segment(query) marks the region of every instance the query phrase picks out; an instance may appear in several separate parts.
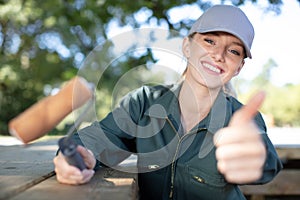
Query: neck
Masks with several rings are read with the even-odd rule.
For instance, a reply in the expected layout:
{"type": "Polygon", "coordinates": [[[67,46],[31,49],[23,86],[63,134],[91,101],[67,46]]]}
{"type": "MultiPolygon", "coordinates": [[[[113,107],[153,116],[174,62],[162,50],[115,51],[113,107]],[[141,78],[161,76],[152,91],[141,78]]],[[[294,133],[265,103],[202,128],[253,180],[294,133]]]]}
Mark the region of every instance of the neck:
{"type": "Polygon", "coordinates": [[[209,89],[205,87],[199,85],[195,86],[190,84],[186,79],[183,83],[179,96],[180,107],[181,113],[182,122],[184,126],[186,131],[190,130],[197,124],[206,117],[210,110],[220,90],[220,88],[216,89],[209,89]]]}
{"type": "Polygon", "coordinates": [[[180,100],[181,107],[183,107],[190,112],[193,112],[198,113],[202,111],[200,110],[206,109],[210,109],[214,102],[221,88],[211,89],[198,85],[197,86],[190,84],[188,80],[184,80],[179,96],[179,102],[180,100]]]}

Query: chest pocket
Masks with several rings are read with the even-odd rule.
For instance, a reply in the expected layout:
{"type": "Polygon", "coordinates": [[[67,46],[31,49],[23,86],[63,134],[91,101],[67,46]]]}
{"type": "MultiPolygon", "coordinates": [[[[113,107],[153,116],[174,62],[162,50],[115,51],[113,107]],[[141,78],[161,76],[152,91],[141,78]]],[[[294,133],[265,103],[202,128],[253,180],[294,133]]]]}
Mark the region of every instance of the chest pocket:
{"type": "Polygon", "coordinates": [[[203,184],[209,186],[222,188],[226,186],[227,184],[226,180],[224,178],[221,174],[215,174],[203,171],[199,169],[196,169],[191,167],[187,167],[187,170],[190,178],[190,182],[191,182],[194,184],[203,184]]]}
{"type": "Polygon", "coordinates": [[[201,169],[201,164],[199,167],[183,165],[178,165],[178,168],[176,170],[176,175],[175,180],[176,188],[181,188],[176,190],[176,195],[177,199],[190,199],[194,200],[195,199],[210,200],[214,199],[223,200],[232,199],[232,194],[236,192],[234,192],[234,186],[226,182],[225,178],[221,174],[217,174],[211,171],[205,169],[205,170],[201,169]]]}
{"type": "Polygon", "coordinates": [[[211,169],[204,168],[203,169],[199,161],[198,166],[192,165],[193,166],[181,164],[177,166],[175,179],[176,188],[180,188],[180,190],[178,189],[176,194],[178,198],[176,199],[201,199],[206,200],[211,199],[227,200],[230,193],[232,193],[234,189],[232,185],[227,183],[223,176],[217,172],[211,169]]]}
{"type": "Polygon", "coordinates": [[[205,185],[218,188],[223,188],[228,184],[223,175],[218,172],[217,167],[217,161],[215,157],[215,149],[212,149],[207,155],[207,156],[201,159],[197,156],[196,156],[186,163],[186,170],[190,178],[190,181],[194,184],[198,184],[205,185]]]}

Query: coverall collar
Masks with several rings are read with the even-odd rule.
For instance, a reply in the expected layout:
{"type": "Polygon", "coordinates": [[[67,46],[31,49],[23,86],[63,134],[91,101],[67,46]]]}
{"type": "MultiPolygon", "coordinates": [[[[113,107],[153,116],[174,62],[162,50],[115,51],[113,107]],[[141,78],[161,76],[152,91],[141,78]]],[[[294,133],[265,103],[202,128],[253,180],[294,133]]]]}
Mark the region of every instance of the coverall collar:
{"type": "MultiPolygon", "coordinates": [[[[150,107],[145,114],[151,117],[165,119],[171,117],[175,120],[177,124],[180,124],[180,112],[178,99],[180,90],[182,86],[182,82],[175,84],[170,88],[170,90],[155,100],[152,105],[156,105],[150,107]]],[[[227,100],[226,95],[221,89],[209,113],[205,119],[207,120],[206,127],[210,133],[214,134],[221,128],[225,127],[229,122],[229,120],[232,115],[232,111],[230,109],[230,102],[227,100]]]]}

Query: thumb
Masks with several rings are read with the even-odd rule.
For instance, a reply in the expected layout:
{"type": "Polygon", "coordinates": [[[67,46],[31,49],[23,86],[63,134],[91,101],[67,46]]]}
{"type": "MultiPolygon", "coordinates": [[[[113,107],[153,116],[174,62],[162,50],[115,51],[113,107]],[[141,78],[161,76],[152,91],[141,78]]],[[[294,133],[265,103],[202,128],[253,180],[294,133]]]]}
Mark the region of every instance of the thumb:
{"type": "Polygon", "coordinates": [[[92,152],[88,149],[80,145],[78,145],[77,148],[77,150],[81,155],[84,161],[84,162],[89,169],[91,169],[95,166],[96,162],[96,161],[92,152]]]}
{"type": "Polygon", "coordinates": [[[256,115],[259,109],[263,103],[266,95],[264,91],[260,91],[250,98],[250,99],[244,106],[234,113],[229,125],[230,126],[238,125],[242,123],[247,123],[251,121],[256,115]]]}

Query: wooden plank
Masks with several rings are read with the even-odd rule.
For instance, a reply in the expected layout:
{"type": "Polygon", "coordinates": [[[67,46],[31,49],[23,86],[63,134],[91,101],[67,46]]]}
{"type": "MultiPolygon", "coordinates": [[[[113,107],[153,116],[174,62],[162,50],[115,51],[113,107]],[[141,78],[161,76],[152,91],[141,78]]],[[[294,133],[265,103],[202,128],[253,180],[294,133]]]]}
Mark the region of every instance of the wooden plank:
{"type": "Polygon", "coordinates": [[[136,199],[137,197],[136,184],[135,179],[135,175],[133,174],[124,173],[112,170],[113,169],[102,169],[97,171],[95,175],[89,183],[81,185],[76,186],[61,184],[58,183],[55,177],[48,179],[18,195],[12,198],[12,200],[46,200],[61,199],[68,200],[81,199],[92,200],[96,199],[107,200],[117,199],[120,200],[124,199],[125,200],[136,199]]]}
{"type": "Polygon", "coordinates": [[[300,195],[300,170],[283,170],[270,182],[266,184],[262,185],[248,185],[242,186],[240,187],[244,194],[247,195],[300,195]]]}
{"type": "Polygon", "coordinates": [[[57,150],[57,138],[52,138],[48,140],[41,140],[31,144],[25,146],[23,145],[6,146],[0,145],[0,199],[6,199],[17,194],[53,175],[52,170],[53,172],[54,166],[52,160],[54,157],[57,150]]]}
{"type": "Polygon", "coordinates": [[[290,147],[277,147],[276,150],[278,155],[281,160],[287,160],[300,159],[300,147],[296,148],[292,147],[288,148],[290,147]]]}

